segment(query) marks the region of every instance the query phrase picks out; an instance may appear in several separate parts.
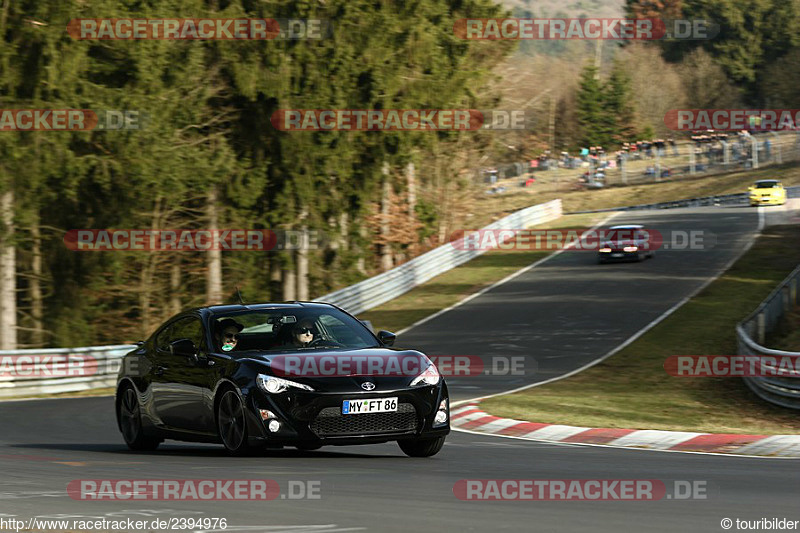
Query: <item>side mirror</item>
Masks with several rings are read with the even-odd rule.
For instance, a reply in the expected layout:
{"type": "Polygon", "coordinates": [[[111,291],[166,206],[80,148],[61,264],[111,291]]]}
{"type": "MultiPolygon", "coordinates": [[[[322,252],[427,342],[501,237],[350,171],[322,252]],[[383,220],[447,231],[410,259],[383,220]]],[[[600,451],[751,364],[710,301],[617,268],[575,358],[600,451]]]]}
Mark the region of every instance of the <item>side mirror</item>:
{"type": "Polygon", "coordinates": [[[197,359],[197,349],[194,344],[190,339],[180,339],[170,343],[170,352],[174,355],[183,356],[195,360],[197,359]]]}
{"type": "Polygon", "coordinates": [[[396,339],[396,334],[385,330],[381,330],[376,334],[381,343],[387,346],[392,346],[396,339]]]}

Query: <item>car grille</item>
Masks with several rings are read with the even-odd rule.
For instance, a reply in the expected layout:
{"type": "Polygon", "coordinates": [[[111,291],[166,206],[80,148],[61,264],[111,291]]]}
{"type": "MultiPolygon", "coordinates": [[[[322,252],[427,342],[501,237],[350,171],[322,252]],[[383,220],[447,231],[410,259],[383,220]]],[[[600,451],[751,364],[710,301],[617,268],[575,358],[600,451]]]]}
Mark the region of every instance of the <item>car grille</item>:
{"type": "Polygon", "coordinates": [[[416,410],[411,403],[399,403],[397,412],[342,415],[340,407],[329,407],[322,410],[311,424],[311,428],[319,437],[404,432],[415,431],[418,426],[418,419],[416,410]]]}

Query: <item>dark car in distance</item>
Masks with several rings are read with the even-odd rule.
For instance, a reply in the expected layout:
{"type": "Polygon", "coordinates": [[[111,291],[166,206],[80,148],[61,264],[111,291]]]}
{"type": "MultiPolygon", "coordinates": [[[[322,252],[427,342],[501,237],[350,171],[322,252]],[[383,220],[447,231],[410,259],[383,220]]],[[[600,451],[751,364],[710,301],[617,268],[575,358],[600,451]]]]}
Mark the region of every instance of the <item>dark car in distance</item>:
{"type": "Polygon", "coordinates": [[[651,240],[649,232],[645,230],[643,225],[635,224],[613,226],[608,230],[613,237],[602,242],[598,250],[598,260],[600,264],[619,261],[640,261],[644,259],[654,257],[656,244],[651,240]]]}
{"type": "Polygon", "coordinates": [[[245,454],[256,448],[293,446],[307,451],[326,445],[352,445],[396,441],[408,456],[427,457],[439,452],[449,431],[449,400],[447,386],[433,363],[421,351],[393,348],[395,335],[384,330],[374,334],[359,320],[334,305],[312,302],[213,306],[188,310],[163,323],[149,338],[124,357],[118,379],[116,402],[117,423],[128,447],[134,450],[153,450],[166,439],[197,442],[221,443],[233,454],[245,454]]]}

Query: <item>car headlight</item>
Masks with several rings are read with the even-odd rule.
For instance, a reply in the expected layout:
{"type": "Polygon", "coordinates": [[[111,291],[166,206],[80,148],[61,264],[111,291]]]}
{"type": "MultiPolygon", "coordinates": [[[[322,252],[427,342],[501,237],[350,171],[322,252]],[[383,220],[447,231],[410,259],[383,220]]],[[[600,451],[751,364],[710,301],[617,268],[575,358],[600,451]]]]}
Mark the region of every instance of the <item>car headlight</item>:
{"type": "Polygon", "coordinates": [[[259,374],[256,380],[259,387],[262,391],[272,394],[282,393],[291,388],[295,388],[308,391],[313,391],[314,389],[307,385],[269,375],[259,374]]]}
{"type": "Polygon", "coordinates": [[[599,251],[601,253],[609,253],[611,252],[611,248],[607,247],[602,247],[604,248],[600,248],[599,251]]]}
{"type": "Polygon", "coordinates": [[[440,379],[440,375],[434,364],[431,364],[420,374],[412,381],[410,385],[413,386],[423,383],[426,385],[437,385],[440,379]]]}
{"type": "Polygon", "coordinates": [[[624,252],[634,252],[638,250],[638,246],[627,246],[623,248],[624,252]]]}

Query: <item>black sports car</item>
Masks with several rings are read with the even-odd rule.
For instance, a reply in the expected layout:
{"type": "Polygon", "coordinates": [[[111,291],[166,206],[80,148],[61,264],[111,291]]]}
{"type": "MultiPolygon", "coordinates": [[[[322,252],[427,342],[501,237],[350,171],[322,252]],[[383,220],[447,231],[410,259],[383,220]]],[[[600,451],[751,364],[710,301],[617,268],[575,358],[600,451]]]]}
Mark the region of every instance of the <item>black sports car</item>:
{"type": "Polygon", "coordinates": [[[244,454],[259,446],[279,448],[288,445],[309,451],[325,445],[368,444],[395,441],[408,456],[425,457],[439,452],[450,429],[448,388],[433,363],[422,352],[392,348],[396,335],[383,330],[375,334],[360,321],[332,304],[296,302],[281,304],[229,305],[191,309],[168,320],[147,340],[125,356],[118,379],[116,405],[118,425],[128,446],[134,450],[153,450],[165,439],[201,442],[221,442],[232,454],[244,454]]]}

